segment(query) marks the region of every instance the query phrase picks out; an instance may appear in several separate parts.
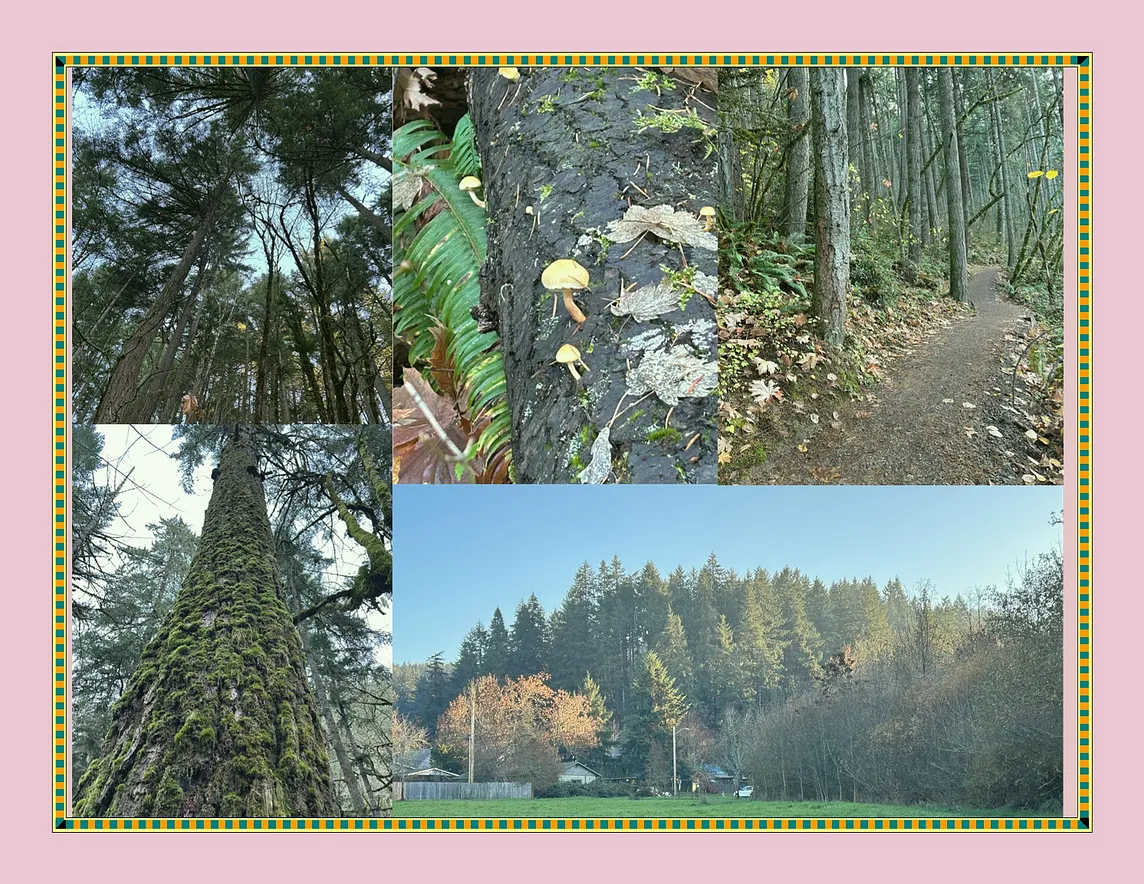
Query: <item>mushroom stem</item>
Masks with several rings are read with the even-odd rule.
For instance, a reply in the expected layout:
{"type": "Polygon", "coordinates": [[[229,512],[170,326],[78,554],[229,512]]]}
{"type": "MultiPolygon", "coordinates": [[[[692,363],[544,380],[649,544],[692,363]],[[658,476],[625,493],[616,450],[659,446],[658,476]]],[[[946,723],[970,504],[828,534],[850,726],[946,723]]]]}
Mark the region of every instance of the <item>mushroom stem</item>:
{"type": "Polygon", "coordinates": [[[475,204],[481,208],[485,208],[486,204],[485,202],[477,197],[474,192],[468,191],[470,197],[475,204]]]}
{"type": "Polygon", "coordinates": [[[581,375],[577,371],[573,363],[570,362],[566,364],[570,372],[576,381],[581,381],[581,375]]]}
{"type": "Polygon", "coordinates": [[[565,288],[563,291],[563,297],[565,306],[569,313],[572,319],[581,324],[586,321],[586,317],[574,301],[571,289],[565,288]]]}

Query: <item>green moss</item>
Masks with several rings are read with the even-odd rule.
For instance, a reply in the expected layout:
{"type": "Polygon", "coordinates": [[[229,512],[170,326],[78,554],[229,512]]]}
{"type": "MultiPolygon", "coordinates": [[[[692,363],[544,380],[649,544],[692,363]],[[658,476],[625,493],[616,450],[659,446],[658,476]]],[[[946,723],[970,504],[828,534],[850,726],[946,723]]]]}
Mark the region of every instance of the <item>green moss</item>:
{"type": "Polygon", "coordinates": [[[734,465],[738,468],[748,468],[764,464],[767,461],[768,457],[765,447],[761,442],[757,442],[750,448],[735,457],[734,465]]]}
{"type": "Polygon", "coordinates": [[[681,434],[678,429],[671,427],[663,427],[650,431],[647,436],[647,441],[650,443],[660,442],[666,447],[674,444],[678,444],[681,440],[681,434]]]}
{"type": "Polygon", "coordinates": [[[176,816],[180,815],[182,803],[185,797],[184,790],[169,771],[164,777],[155,796],[154,813],[158,816],[176,816]]]}

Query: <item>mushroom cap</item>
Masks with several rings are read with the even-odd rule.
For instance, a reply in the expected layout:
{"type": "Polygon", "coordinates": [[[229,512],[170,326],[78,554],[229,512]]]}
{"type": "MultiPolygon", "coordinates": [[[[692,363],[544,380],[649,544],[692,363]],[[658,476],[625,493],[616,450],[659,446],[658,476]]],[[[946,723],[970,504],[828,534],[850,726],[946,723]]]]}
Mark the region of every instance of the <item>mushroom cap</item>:
{"type": "Polygon", "coordinates": [[[542,284],[546,290],[578,290],[587,287],[589,280],[588,271],[576,261],[571,259],[559,259],[549,264],[542,273],[542,284]]]}
{"type": "Polygon", "coordinates": [[[519,80],[520,76],[519,71],[517,67],[501,67],[497,69],[499,75],[513,82],[519,80]]]}
{"type": "Polygon", "coordinates": [[[472,175],[463,177],[459,183],[459,188],[463,191],[470,191],[475,190],[481,187],[483,182],[478,178],[472,175]]]}
{"type": "Polygon", "coordinates": [[[561,346],[557,352],[556,357],[557,362],[563,364],[570,364],[579,361],[581,357],[580,351],[573,345],[565,343],[561,346]]]}
{"type": "Polygon", "coordinates": [[[714,216],[717,213],[713,206],[705,206],[700,209],[699,215],[706,217],[714,216]]]}

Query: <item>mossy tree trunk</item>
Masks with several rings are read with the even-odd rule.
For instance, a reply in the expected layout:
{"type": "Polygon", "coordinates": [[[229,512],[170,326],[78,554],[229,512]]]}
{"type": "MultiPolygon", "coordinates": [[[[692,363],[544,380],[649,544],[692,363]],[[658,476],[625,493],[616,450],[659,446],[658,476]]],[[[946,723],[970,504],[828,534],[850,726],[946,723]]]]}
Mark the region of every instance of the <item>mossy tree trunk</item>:
{"type": "Polygon", "coordinates": [[[76,816],[153,817],[312,817],[337,813],[317,706],[306,680],[301,642],[281,594],[274,546],[251,433],[239,428],[223,448],[198,551],[171,614],[144,653],[139,667],[112,712],[112,724],[99,759],[90,766],[77,786],[74,809],[76,816]]]}

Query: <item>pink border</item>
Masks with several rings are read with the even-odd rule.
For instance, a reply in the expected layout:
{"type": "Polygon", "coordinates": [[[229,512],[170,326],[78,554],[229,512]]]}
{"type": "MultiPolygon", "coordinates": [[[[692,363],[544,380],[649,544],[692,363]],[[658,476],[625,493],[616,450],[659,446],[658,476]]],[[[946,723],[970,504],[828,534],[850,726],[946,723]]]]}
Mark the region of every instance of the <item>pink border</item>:
{"type": "Polygon", "coordinates": [[[645,8],[591,0],[578,3],[557,37],[545,35],[547,17],[528,19],[454,0],[438,0],[429,19],[417,20],[416,9],[346,1],[331,15],[314,15],[313,5],[266,16],[264,7],[210,1],[190,16],[142,2],[86,6],[81,13],[39,4],[12,15],[4,49],[10,98],[5,146],[8,341],[2,351],[8,383],[7,438],[17,449],[10,454],[4,519],[10,632],[3,646],[12,698],[2,739],[8,764],[3,812],[11,866],[19,873],[36,861],[63,876],[80,872],[87,878],[201,880],[203,876],[286,873],[294,880],[347,872],[396,881],[452,877],[446,858],[416,834],[334,835],[338,844],[319,843],[312,834],[230,838],[220,834],[194,850],[199,862],[181,862],[171,849],[186,851],[166,834],[49,838],[50,803],[42,785],[49,745],[45,728],[48,650],[30,624],[45,622],[50,595],[47,536],[50,511],[46,457],[50,427],[47,270],[51,255],[44,231],[50,172],[47,157],[50,51],[108,47],[218,51],[261,47],[382,51],[422,44],[429,50],[700,50],[754,47],[825,52],[955,48],[961,51],[1092,50],[1099,65],[1100,180],[1110,183],[1102,195],[1099,283],[1100,373],[1111,407],[1094,438],[1107,483],[1095,514],[1101,554],[1094,608],[1100,626],[1100,710],[1096,760],[1095,832],[1088,836],[891,834],[892,846],[869,836],[795,845],[798,833],[740,835],[578,834],[572,863],[552,862],[569,845],[558,835],[535,834],[505,842],[495,834],[469,834],[454,854],[460,868],[486,870],[504,879],[613,880],[625,872],[643,879],[668,871],[673,881],[741,873],[751,878],[784,874],[845,875],[848,880],[914,878],[961,881],[980,872],[993,879],[1003,870],[1061,880],[1071,873],[1090,873],[1129,855],[1135,739],[1138,678],[1127,657],[1138,646],[1139,566],[1129,555],[1138,545],[1138,510],[1129,494],[1139,475],[1138,376],[1134,360],[1142,326],[1139,223],[1127,196],[1139,187],[1137,69],[1126,43],[1131,31],[1122,17],[1048,1],[1032,8],[972,0],[929,19],[915,2],[836,13],[725,3],[715,8],[666,0],[651,15],[645,8]]]}

